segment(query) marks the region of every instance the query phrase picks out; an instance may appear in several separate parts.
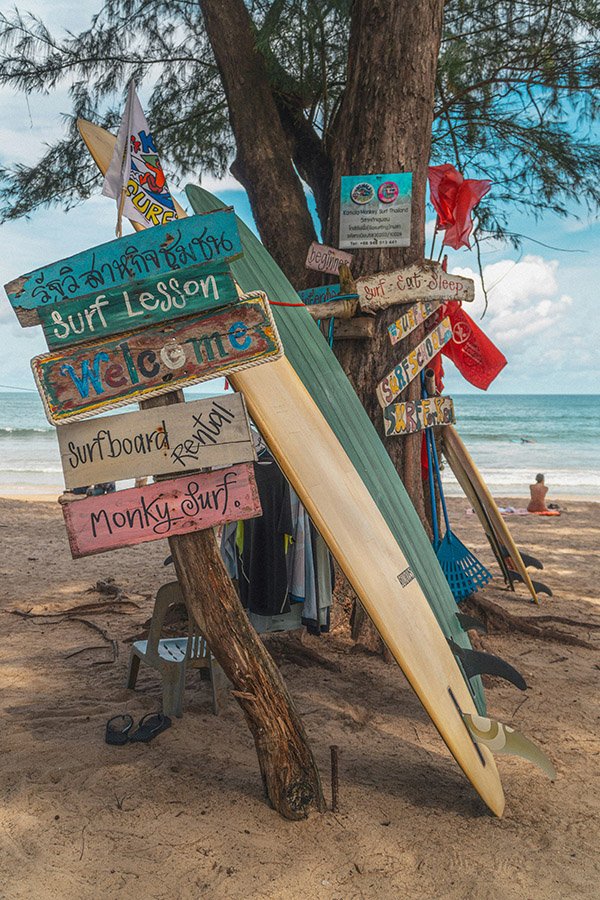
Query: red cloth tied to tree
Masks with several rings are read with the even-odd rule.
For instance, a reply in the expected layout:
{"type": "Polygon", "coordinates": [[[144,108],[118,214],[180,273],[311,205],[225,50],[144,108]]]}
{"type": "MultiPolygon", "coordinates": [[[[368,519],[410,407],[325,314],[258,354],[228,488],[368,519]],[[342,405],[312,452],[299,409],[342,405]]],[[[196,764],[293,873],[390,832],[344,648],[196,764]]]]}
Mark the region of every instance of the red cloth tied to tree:
{"type": "Polygon", "coordinates": [[[456,250],[463,246],[470,249],[469,238],[473,228],[471,213],[491,187],[491,181],[487,180],[465,179],[450,163],[437,166],[429,166],[428,173],[431,201],[438,215],[437,229],[446,231],[442,243],[456,250]]]}
{"type": "Polygon", "coordinates": [[[466,380],[479,389],[486,390],[508,362],[502,353],[476,324],[457,301],[450,301],[445,308],[445,314],[449,316],[452,330],[452,339],[442,348],[442,353],[452,360],[466,380]]]}

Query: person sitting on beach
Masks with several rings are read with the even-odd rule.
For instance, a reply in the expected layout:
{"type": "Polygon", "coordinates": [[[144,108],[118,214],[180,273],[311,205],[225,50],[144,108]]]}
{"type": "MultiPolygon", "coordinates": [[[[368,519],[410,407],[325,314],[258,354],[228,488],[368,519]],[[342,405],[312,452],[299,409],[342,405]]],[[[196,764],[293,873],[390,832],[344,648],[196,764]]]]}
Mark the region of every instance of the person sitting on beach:
{"type": "Polygon", "coordinates": [[[548,488],[544,482],[544,475],[540,473],[535,476],[535,483],[530,485],[530,491],[531,499],[527,509],[528,512],[533,513],[547,512],[545,498],[548,492],[548,488]]]}

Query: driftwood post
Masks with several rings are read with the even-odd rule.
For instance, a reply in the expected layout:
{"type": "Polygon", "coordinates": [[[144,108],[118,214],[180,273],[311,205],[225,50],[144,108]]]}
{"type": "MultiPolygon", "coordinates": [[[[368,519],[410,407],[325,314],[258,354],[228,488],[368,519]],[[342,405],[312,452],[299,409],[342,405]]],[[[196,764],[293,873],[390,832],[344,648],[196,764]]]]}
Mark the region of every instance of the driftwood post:
{"type": "MultiPolygon", "coordinates": [[[[254,738],[265,792],[274,809],[283,817],[294,820],[304,818],[312,808],[321,812],[326,809],[319,773],[302,724],[283,680],[274,662],[249,622],[226,570],[212,529],[168,538],[178,580],[189,611],[202,631],[215,657],[233,686],[232,693],[240,705],[254,738]]],[[[141,402],[142,409],[182,402],[181,392],[174,392],[141,402]]]]}

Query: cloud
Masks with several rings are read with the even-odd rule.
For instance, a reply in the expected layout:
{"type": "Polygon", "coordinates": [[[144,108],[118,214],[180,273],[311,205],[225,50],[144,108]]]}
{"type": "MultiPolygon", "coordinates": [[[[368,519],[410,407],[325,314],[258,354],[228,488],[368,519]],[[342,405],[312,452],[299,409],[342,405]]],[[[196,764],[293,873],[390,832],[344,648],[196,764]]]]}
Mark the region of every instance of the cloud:
{"type": "MultiPolygon", "coordinates": [[[[536,255],[527,255],[521,261],[503,260],[484,266],[483,273],[489,301],[488,310],[483,322],[484,329],[501,348],[518,348],[531,340],[558,328],[566,318],[573,301],[571,296],[560,291],[557,279],[559,264],[557,260],[548,260],[536,255]]],[[[479,275],[471,269],[454,267],[453,272],[475,279],[475,301],[467,311],[478,320],[484,308],[484,296],[479,275]]]]}

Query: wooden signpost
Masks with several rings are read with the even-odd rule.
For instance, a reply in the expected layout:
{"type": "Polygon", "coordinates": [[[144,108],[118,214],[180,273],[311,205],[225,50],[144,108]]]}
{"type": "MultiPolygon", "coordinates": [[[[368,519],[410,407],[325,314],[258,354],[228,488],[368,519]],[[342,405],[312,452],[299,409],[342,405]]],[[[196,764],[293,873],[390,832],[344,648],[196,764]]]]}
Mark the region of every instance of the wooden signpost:
{"type": "Polygon", "coordinates": [[[245,297],[238,305],[209,314],[178,319],[171,323],[75,347],[71,352],[53,352],[32,359],[32,368],[50,423],[57,424],[70,419],[75,421],[93,416],[98,412],[158,395],[278,358],[282,355],[282,347],[265,294],[259,292],[245,297]]]}
{"type": "Polygon", "coordinates": [[[148,277],[162,275],[199,264],[231,261],[242,254],[241,243],[233,209],[228,208],[205,214],[177,220],[158,226],[95,247],[26,274],[5,285],[6,293],[22,326],[39,324],[39,309],[96,292],[115,289],[148,277]]]}
{"type": "Polygon", "coordinates": [[[254,460],[255,454],[243,395],[236,393],[176,405],[109,416],[58,426],[57,431],[66,489],[144,476],[191,472],[201,468],[224,467],[254,460]]]}
{"type": "Polygon", "coordinates": [[[388,332],[391,344],[394,345],[406,337],[413,331],[423,322],[440,309],[442,304],[436,301],[426,301],[417,303],[410,307],[394,322],[388,326],[388,332]]]}
{"type": "Polygon", "coordinates": [[[49,349],[54,349],[109,336],[236,303],[239,297],[234,282],[226,263],[204,265],[138,280],[119,287],[91,293],[74,300],[47,307],[37,309],[49,349]]]}
{"type": "Polygon", "coordinates": [[[439,325],[397,365],[377,386],[377,395],[380,405],[384,408],[393,402],[396,398],[453,336],[449,318],[445,317],[439,325]]]}
{"type": "Polygon", "coordinates": [[[474,301],[474,280],[457,275],[450,275],[443,271],[442,267],[438,262],[426,261],[390,272],[378,274],[357,280],[356,285],[361,309],[374,311],[394,305],[419,301],[439,301],[444,302],[453,300],[474,301]]]}
{"type": "Polygon", "coordinates": [[[352,254],[314,242],[310,245],[305,265],[307,268],[334,275],[338,273],[340,264],[350,265],[353,259],[352,254]]]}
{"type": "Polygon", "coordinates": [[[72,556],[78,558],[209,528],[221,524],[262,515],[252,464],[245,463],[238,466],[197,475],[189,475],[137,488],[128,489],[65,504],[63,510],[72,556]]]}
{"type": "Polygon", "coordinates": [[[392,404],[383,410],[384,426],[386,436],[414,433],[428,427],[452,424],[456,421],[454,411],[453,400],[449,397],[438,396],[419,400],[392,404]]]}

